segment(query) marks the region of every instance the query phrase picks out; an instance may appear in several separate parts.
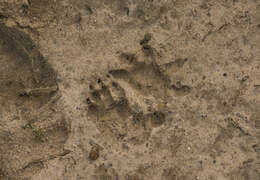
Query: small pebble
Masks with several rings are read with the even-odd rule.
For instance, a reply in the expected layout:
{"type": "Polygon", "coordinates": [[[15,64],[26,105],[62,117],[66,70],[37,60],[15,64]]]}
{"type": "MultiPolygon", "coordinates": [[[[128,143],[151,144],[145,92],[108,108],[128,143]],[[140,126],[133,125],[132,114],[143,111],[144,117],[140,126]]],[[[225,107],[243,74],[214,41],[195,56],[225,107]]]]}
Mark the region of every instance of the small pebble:
{"type": "Polygon", "coordinates": [[[99,157],[99,148],[93,146],[89,154],[89,159],[95,161],[93,160],[97,160],[99,157]]]}

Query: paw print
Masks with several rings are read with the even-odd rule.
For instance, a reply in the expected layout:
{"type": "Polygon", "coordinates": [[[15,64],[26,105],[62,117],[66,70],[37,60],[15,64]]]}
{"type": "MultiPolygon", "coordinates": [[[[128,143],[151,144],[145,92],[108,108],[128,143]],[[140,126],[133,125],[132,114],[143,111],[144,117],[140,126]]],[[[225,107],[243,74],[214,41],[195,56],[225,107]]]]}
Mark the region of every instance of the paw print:
{"type": "Polygon", "coordinates": [[[147,44],[150,41],[141,44],[143,47],[144,60],[139,60],[135,54],[131,53],[121,53],[119,58],[121,62],[122,68],[114,69],[109,70],[107,74],[99,78],[94,78],[93,82],[89,86],[89,95],[87,99],[89,120],[93,120],[104,137],[118,141],[119,140],[129,141],[135,143],[143,143],[148,140],[153,129],[157,127],[161,126],[166,122],[167,110],[166,106],[168,97],[173,94],[177,96],[183,96],[188,94],[192,89],[188,86],[184,85],[179,82],[173,85],[172,85],[169,77],[163,72],[172,70],[176,71],[182,67],[186,60],[180,60],[160,66],[155,61],[153,48],[147,44]]]}

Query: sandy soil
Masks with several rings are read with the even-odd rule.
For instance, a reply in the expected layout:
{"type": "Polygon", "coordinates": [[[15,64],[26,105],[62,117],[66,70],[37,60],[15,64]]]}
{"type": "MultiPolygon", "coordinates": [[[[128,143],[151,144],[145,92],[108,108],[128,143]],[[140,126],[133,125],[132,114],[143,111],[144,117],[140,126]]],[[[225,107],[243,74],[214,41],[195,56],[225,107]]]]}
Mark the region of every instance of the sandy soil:
{"type": "Polygon", "coordinates": [[[0,0],[0,179],[7,180],[192,180],[260,180],[260,175],[260,37],[260,0],[0,0]]]}

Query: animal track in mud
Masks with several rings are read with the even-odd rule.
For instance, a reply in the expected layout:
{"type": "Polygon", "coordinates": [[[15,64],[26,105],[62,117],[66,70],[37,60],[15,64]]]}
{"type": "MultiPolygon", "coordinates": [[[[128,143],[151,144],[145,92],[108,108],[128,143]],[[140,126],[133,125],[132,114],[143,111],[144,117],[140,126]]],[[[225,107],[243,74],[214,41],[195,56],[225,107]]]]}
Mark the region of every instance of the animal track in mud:
{"type": "Polygon", "coordinates": [[[156,61],[154,49],[148,45],[149,40],[140,42],[146,42],[141,44],[143,48],[144,60],[140,61],[136,55],[132,53],[121,53],[119,58],[123,65],[127,66],[123,68],[109,70],[107,75],[101,78],[94,78],[93,82],[89,86],[90,93],[87,99],[88,107],[88,114],[90,118],[95,123],[105,139],[109,139],[115,142],[118,140],[122,140],[136,144],[142,144],[149,138],[153,129],[164,124],[167,118],[167,100],[171,95],[182,96],[189,94],[191,90],[190,86],[184,85],[180,82],[172,85],[169,76],[163,73],[169,71],[174,73],[181,69],[187,60],[185,59],[179,59],[173,62],[159,66],[156,61]]]}

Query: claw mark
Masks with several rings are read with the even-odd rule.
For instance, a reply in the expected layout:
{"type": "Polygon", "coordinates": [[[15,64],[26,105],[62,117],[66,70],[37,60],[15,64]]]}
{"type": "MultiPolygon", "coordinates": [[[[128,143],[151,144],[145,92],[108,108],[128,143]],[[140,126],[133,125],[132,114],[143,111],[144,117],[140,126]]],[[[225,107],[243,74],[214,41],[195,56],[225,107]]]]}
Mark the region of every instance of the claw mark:
{"type": "Polygon", "coordinates": [[[175,85],[172,85],[172,89],[175,90],[176,94],[180,96],[184,96],[190,93],[191,91],[191,87],[190,87],[186,85],[182,85],[181,82],[178,81],[175,85]]]}

